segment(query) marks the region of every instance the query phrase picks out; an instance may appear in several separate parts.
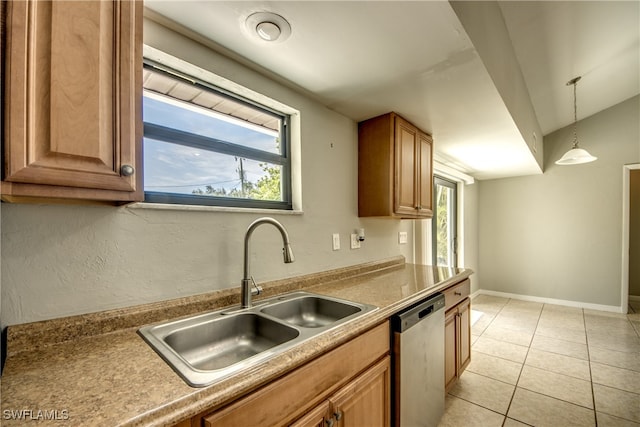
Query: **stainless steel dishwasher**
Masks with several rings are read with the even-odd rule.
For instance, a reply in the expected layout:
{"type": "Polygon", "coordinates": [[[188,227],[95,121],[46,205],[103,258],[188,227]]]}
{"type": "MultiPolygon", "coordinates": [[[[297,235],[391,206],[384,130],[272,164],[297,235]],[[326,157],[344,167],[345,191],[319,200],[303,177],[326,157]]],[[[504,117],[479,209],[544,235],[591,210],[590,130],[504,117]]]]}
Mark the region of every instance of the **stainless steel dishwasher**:
{"type": "Polygon", "coordinates": [[[426,427],[437,426],[444,411],[445,392],[444,385],[444,354],[445,350],[444,325],[445,300],[443,294],[438,293],[414,305],[402,312],[391,317],[394,346],[393,356],[394,370],[393,393],[394,397],[393,414],[396,426],[405,427],[426,427]]]}

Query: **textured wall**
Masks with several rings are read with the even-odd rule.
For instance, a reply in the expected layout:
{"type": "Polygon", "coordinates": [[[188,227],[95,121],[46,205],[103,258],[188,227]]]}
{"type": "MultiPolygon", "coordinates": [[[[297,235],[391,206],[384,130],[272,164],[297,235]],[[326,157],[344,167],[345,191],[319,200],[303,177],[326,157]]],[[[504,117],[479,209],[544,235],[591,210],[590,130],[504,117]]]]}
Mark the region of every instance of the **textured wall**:
{"type": "MultiPolygon", "coordinates": [[[[263,214],[245,213],[177,211],[107,207],[1,204],[2,257],[2,302],[1,321],[3,326],[144,303],[208,292],[214,289],[238,286],[242,275],[243,237],[249,223],[263,214]]],[[[145,23],[145,42],[252,89],[300,111],[300,153],[303,215],[273,214],[288,228],[296,258],[295,264],[282,263],[280,236],[272,226],[261,226],[252,236],[252,269],[257,282],[315,272],[400,255],[412,260],[412,221],[361,219],[357,217],[357,127],[356,123],[289,89],[201,46],[150,23],[145,23]],[[366,240],[358,251],[349,249],[348,235],[360,226],[366,229],[366,240]],[[341,251],[331,251],[332,233],[340,233],[342,241],[341,251]],[[409,231],[410,240],[407,245],[398,245],[397,232],[409,231]]]]}

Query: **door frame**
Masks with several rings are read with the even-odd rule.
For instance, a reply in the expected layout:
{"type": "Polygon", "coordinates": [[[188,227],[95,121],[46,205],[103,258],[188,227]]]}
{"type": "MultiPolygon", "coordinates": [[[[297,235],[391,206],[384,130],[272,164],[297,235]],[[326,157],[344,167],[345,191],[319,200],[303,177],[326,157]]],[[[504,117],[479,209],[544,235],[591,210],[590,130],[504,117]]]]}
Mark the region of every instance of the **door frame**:
{"type": "MultiPolygon", "coordinates": [[[[457,183],[457,199],[458,217],[457,221],[458,245],[458,254],[457,259],[458,265],[465,265],[465,229],[464,225],[466,212],[464,208],[465,204],[465,186],[475,184],[475,179],[471,176],[444,164],[440,155],[434,152],[433,169],[433,173],[457,183]]],[[[432,218],[428,219],[418,220],[413,221],[414,244],[413,253],[413,262],[417,264],[426,265],[431,265],[433,257],[432,254],[432,218]]]]}
{"type": "Polygon", "coordinates": [[[459,255],[459,220],[460,218],[458,213],[459,209],[459,199],[458,195],[459,189],[459,182],[438,174],[436,172],[433,176],[433,217],[431,227],[432,240],[431,243],[431,259],[432,265],[437,266],[436,253],[434,249],[437,245],[437,236],[435,232],[436,224],[435,219],[437,215],[437,204],[435,199],[437,192],[435,188],[436,186],[436,181],[441,181],[443,186],[454,189],[454,199],[455,203],[453,215],[454,219],[455,234],[454,241],[454,268],[460,264],[459,255]]]}
{"type": "Polygon", "coordinates": [[[623,168],[623,205],[622,212],[623,216],[622,221],[622,253],[621,308],[621,313],[628,313],[629,291],[629,250],[630,244],[629,240],[630,224],[630,178],[631,170],[636,170],[640,169],[640,163],[639,163],[624,165],[623,168]]]}

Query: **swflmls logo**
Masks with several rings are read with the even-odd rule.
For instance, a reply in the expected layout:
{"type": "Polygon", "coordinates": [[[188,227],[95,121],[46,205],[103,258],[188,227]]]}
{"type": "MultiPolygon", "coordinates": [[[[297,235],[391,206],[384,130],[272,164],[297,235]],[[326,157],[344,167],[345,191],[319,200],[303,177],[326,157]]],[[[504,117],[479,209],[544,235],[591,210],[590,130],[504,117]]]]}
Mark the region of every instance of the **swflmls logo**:
{"type": "Polygon", "coordinates": [[[31,409],[11,410],[7,409],[3,411],[3,418],[6,420],[35,420],[60,421],[69,419],[69,413],[67,409],[59,410],[35,410],[31,409]]]}

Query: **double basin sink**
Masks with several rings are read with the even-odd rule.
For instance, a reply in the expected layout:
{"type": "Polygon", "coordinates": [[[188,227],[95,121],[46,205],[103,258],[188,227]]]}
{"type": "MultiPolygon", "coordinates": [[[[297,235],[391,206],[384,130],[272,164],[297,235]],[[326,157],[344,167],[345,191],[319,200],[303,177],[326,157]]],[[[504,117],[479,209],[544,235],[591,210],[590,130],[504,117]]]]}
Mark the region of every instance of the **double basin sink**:
{"type": "Polygon", "coordinates": [[[187,318],[141,328],[138,332],[145,340],[189,385],[196,387],[206,386],[228,377],[244,369],[265,361],[315,336],[376,309],[374,306],[306,292],[295,292],[258,302],[252,308],[215,311],[187,318]]]}

